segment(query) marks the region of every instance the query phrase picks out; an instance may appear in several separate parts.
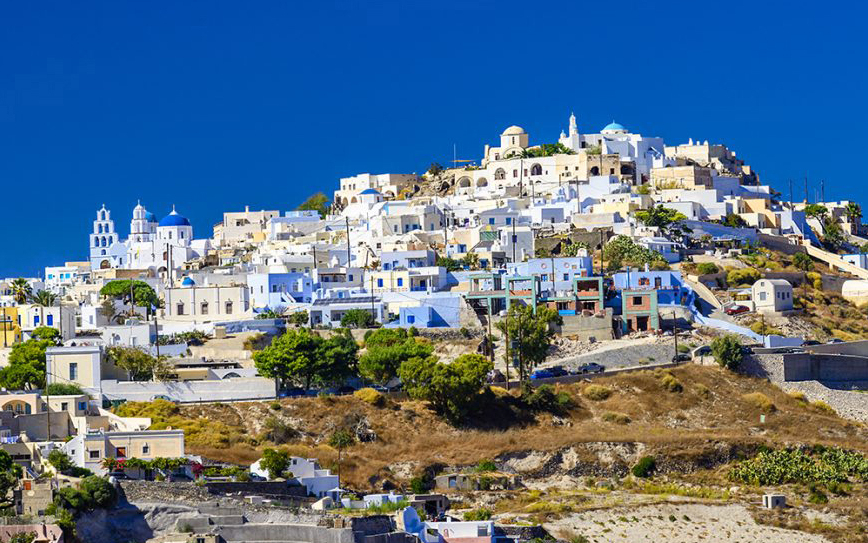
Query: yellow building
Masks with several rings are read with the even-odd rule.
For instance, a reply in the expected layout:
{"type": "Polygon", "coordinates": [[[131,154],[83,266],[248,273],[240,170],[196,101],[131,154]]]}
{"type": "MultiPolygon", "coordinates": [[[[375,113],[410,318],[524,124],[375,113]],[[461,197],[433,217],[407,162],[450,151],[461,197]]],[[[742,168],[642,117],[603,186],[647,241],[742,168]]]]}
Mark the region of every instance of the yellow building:
{"type": "Polygon", "coordinates": [[[136,432],[90,432],[79,434],[63,445],[63,449],[76,465],[87,468],[97,474],[106,474],[107,470],[103,466],[103,461],[107,458],[122,460],[132,458],[151,460],[158,458],[180,458],[185,457],[184,430],[147,430],[136,432]]]}
{"type": "Polygon", "coordinates": [[[0,341],[3,347],[8,347],[13,345],[22,341],[22,336],[18,315],[18,307],[2,307],[0,310],[0,337],[0,341]]]}

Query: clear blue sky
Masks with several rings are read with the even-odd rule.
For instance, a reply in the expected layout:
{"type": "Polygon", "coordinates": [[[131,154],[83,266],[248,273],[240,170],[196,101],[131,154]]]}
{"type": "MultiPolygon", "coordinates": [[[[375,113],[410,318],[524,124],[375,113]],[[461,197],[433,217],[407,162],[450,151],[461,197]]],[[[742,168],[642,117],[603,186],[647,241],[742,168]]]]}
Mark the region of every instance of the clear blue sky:
{"type": "Polygon", "coordinates": [[[679,143],[691,138],[726,143],[758,170],[764,181],[787,193],[787,178],[825,179],[827,198],[862,198],[866,193],[866,113],[868,49],[863,21],[868,13],[859,3],[741,2],[467,2],[229,2],[225,1],[4,2],[0,8],[0,171],[3,241],[0,245],[0,276],[42,274],[44,266],[87,257],[87,234],[96,209],[105,202],[124,237],[137,199],[161,217],[174,205],[193,222],[196,237],[205,237],[224,211],[263,208],[290,210],[315,190],[331,194],[340,177],[361,172],[423,172],[432,161],[448,162],[455,142],[461,158],[480,158],[484,143],[494,143],[505,126],[518,123],[530,132],[532,143],[554,142],[573,110],[583,131],[596,131],[614,118],[633,131],[679,143]]]}

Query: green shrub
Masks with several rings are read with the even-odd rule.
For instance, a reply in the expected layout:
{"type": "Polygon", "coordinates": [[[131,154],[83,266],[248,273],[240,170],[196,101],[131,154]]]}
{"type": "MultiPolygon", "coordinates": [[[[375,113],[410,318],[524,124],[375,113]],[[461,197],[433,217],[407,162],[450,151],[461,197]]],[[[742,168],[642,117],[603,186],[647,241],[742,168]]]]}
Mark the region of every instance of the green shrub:
{"type": "Polygon", "coordinates": [[[828,498],[819,486],[815,484],[811,484],[809,487],[809,494],[808,501],[813,504],[824,504],[828,503],[828,498]]]}
{"type": "Polygon", "coordinates": [[[735,335],[729,334],[714,339],[711,344],[711,351],[717,363],[722,367],[736,372],[741,366],[743,359],[743,354],[741,345],[738,339],[735,335]]]}
{"type": "Polygon", "coordinates": [[[475,472],[492,472],[497,470],[495,463],[491,460],[481,460],[475,468],[475,472]]]}
{"type": "Polygon", "coordinates": [[[611,389],[602,385],[591,384],[587,386],[582,390],[582,394],[587,398],[594,401],[601,401],[609,398],[612,393],[611,389]]]}
{"type": "Polygon", "coordinates": [[[282,409],[280,402],[276,401],[272,402],[271,402],[269,406],[271,410],[278,411],[282,409]]]}
{"type": "Polygon", "coordinates": [[[535,388],[528,385],[522,389],[521,399],[529,408],[537,411],[560,412],[567,410],[574,406],[573,398],[565,391],[556,392],[555,388],[551,385],[546,384],[535,388]]]}
{"type": "Polygon", "coordinates": [[[464,513],[463,518],[466,521],[486,521],[491,519],[493,513],[490,509],[484,508],[472,510],[464,513]]]}
{"type": "Polygon", "coordinates": [[[744,286],[751,286],[762,277],[759,271],[753,268],[747,267],[749,268],[737,269],[733,269],[727,273],[727,283],[731,286],[735,287],[744,286]]]}
{"type": "Polygon", "coordinates": [[[768,486],[795,483],[799,484],[845,482],[851,477],[864,481],[868,479],[868,460],[862,453],[835,448],[818,447],[810,451],[789,449],[775,450],[763,450],[752,458],[738,463],[730,471],[728,476],[731,480],[749,484],[768,486]]]}
{"type": "Polygon", "coordinates": [[[719,272],[717,265],[711,262],[704,262],[698,264],[697,269],[698,274],[700,275],[715,274],[719,272]]]}
{"type": "Polygon", "coordinates": [[[632,467],[631,471],[634,476],[642,478],[650,477],[656,469],[656,459],[652,456],[644,456],[632,467]]]}
{"type": "Polygon", "coordinates": [[[49,396],[72,395],[80,395],[85,394],[78,385],[63,383],[51,383],[46,387],[45,394],[49,396]]]}

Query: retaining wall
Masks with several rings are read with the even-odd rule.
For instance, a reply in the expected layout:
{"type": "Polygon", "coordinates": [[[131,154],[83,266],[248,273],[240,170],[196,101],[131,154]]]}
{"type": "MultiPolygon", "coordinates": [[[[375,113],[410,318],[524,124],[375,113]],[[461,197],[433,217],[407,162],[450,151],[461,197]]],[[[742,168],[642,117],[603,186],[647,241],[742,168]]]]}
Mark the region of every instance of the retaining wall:
{"type": "Polygon", "coordinates": [[[855,381],[868,380],[868,358],[856,356],[829,354],[796,353],[783,355],[784,381],[797,381],[814,380],[831,382],[838,381],[855,381]]]}

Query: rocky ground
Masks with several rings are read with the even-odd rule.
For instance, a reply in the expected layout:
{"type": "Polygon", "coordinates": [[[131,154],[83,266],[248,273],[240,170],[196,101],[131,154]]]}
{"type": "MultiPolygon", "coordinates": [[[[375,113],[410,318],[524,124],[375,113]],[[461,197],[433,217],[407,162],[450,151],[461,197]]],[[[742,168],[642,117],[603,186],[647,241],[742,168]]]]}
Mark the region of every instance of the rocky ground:
{"type": "Polygon", "coordinates": [[[730,543],[762,541],[768,543],[790,543],[794,542],[815,543],[830,541],[822,536],[757,524],[747,507],[739,504],[711,505],[696,503],[667,503],[643,506],[619,507],[573,513],[544,526],[559,538],[569,539],[576,534],[585,537],[588,542],[608,542],[643,543],[664,541],[672,543],[705,541],[730,543]]]}

